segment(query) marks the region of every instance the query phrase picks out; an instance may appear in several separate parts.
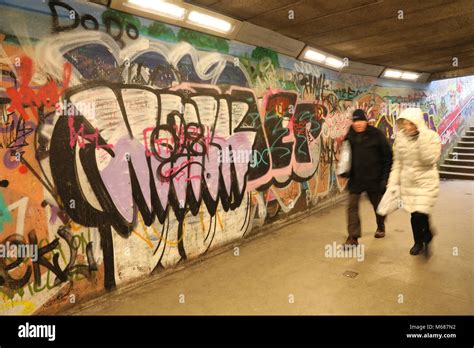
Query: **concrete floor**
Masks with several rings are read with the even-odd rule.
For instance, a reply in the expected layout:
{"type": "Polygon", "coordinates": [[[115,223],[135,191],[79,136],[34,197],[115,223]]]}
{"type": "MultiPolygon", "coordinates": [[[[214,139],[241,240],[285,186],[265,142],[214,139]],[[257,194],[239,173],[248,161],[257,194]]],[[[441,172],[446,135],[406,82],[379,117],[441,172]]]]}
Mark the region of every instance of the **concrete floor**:
{"type": "Polygon", "coordinates": [[[373,237],[376,225],[370,204],[366,198],[361,205],[363,236],[360,241],[365,247],[365,260],[359,263],[356,258],[325,258],[325,246],[334,242],[341,243],[346,239],[346,205],[342,204],[318,213],[278,231],[266,234],[240,246],[240,256],[235,256],[232,249],[163,277],[151,280],[147,284],[134,289],[112,293],[76,314],[87,315],[197,315],[308,314],[372,314],[389,315],[418,314],[423,315],[474,314],[473,272],[474,264],[474,181],[443,181],[439,200],[432,217],[432,224],[437,234],[433,242],[433,256],[427,260],[422,256],[411,256],[408,251],[413,244],[408,212],[398,211],[387,218],[387,237],[378,240],[373,237]],[[348,270],[357,272],[358,276],[352,279],[342,274],[348,270]],[[453,247],[459,248],[459,256],[453,256],[453,247]],[[180,294],[184,294],[185,303],[180,303],[180,294]]]}

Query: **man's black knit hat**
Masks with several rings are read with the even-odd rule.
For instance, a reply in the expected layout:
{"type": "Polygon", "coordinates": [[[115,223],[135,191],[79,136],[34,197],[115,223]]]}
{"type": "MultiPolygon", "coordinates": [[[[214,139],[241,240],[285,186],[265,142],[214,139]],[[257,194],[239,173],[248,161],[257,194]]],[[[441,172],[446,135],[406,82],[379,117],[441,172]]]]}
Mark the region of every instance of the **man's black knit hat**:
{"type": "Polygon", "coordinates": [[[357,121],[367,121],[367,118],[365,114],[364,110],[360,109],[356,109],[353,113],[353,114],[352,118],[354,122],[357,121]]]}

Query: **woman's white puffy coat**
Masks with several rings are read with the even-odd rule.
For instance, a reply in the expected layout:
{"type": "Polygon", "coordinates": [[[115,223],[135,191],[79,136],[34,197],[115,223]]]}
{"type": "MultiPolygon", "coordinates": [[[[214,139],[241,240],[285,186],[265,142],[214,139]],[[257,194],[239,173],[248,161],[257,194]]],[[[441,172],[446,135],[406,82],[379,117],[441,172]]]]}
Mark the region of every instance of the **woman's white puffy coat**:
{"type": "Polygon", "coordinates": [[[402,131],[397,132],[394,145],[394,158],[388,183],[388,187],[396,185],[400,185],[401,198],[403,202],[404,209],[411,213],[418,212],[429,214],[435,204],[439,191],[439,174],[437,168],[437,163],[440,157],[441,151],[441,145],[439,137],[437,133],[431,130],[426,126],[423,118],[422,111],[418,108],[406,108],[397,119],[405,119],[413,123],[417,126],[419,132],[418,136],[408,136],[402,131]]]}

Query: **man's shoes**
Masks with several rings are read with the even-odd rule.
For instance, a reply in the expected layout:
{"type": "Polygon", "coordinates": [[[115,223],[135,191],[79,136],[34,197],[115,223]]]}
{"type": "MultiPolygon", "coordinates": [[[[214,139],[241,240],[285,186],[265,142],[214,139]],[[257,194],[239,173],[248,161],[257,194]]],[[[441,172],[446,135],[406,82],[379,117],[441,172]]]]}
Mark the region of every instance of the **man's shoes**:
{"type": "Polygon", "coordinates": [[[381,238],[385,237],[385,231],[379,230],[378,229],[375,233],[374,237],[377,238],[381,238]]]}
{"type": "Polygon", "coordinates": [[[346,248],[354,247],[358,245],[358,240],[359,239],[355,238],[348,237],[344,245],[345,249],[346,248]]]}
{"type": "Polygon", "coordinates": [[[423,252],[424,248],[424,247],[423,243],[415,243],[413,247],[410,250],[410,254],[413,255],[417,255],[423,252]]]}

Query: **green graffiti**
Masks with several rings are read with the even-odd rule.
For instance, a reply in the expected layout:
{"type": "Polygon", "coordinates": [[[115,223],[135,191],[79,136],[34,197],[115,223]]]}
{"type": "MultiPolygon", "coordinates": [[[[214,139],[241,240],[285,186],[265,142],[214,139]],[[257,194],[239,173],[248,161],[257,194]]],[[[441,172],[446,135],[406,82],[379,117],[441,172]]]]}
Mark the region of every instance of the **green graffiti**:
{"type": "Polygon", "coordinates": [[[3,197],[3,195],[4,194],[0,193],[0,232],[4,231],[3,230],[3,225],[12,221],[12,216],[8,209],[8,207],[3,197]]]}
{"type": "Polygon", "coordinates": [[[178,40],[187,42],[199,49],[202,49],[210,51],[217,51],[223,53],[229,53],[229,46],[227,40],[217,37],[183,28],[181,28],[178,33],[178,40]]]}
{"type": "Polygon", "coordinates": [[[270,49],[261,47],[257,47],[252,51],[251,56],[252,58],[257,60],[258,61],[262,60],[264,58],[269,58],[271,61],[274,68],[278,68],[280,67],[278,55],[276,52],[270,49]]]}
{"type": "Polygon", "coordinates": [[[121,12],[109,9],[102,13],[102,20],[105,22],[106,17],[110,17],[115,18],[120,21],[121,25],[125,27],[127,23],[131,23],[131,24],[135,25],[136,28],[140,30],[141,28],[141,24],[140,19],[130,14],[128,14],[121,12]]]}
{"type": "Polygon", "coordinates": [[[163,24],[158,22],[153,22],[148,28],[148,35],[158,39],[170,42],[177,42],[178,40],[174,32],[167,26],[163,24]]]}

